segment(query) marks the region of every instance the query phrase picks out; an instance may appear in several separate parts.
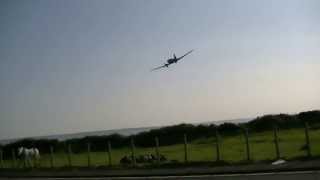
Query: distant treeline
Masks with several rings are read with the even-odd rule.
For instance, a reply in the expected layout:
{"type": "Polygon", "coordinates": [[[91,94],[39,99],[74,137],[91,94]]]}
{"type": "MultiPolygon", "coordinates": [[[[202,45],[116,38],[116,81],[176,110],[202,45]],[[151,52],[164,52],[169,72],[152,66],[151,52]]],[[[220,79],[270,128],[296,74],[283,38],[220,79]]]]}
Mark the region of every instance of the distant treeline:
{"type": "Polygon", "coordinates": [[[117,134],[102,136],[90,136],[82,138],[65,140],[64,141],[41,139],[42,140],[25,139],[0,147],[3,151],[5,157],[11,157],[12,149],[16,149],[21,146],[28,147],[37,147],[41,153],[50,153],[50,146],[52,146],[56,152],[62,152],[66,151],[69,144],[72,146],[72,151],[75,153],[83,152],[87,150],[87,144],[90,143],[92,151],[107,151],[107,141],[111,142],[112,148],[129,147],[131,138],[133,138],[136,146],[145,147],[151,147],[155,145],[154,137],[158,137],[160,141],[160,145],[170,145],[184,142],[183,141],[183,135],[187,134],[189,141],[195,139],[215,136],[216,130],[224,136],[237,135],[246,127],[251,132],[260,132],[270,130],[276,126],[281,129],[299,128],[304,126],[305,122],[308,122],[310,126],[315,128],[320,126],[320,113],[319,109],[314,111],[308,111],[293,115],[284,114],[272,115],[265,115],[261,117],[258,117],[248,122],[236,124],[232,123],[224,123],[220,125],[216,125],[212,124],[208,125],[202,125],[182,124],[155,129],[129,136],[124,136],[117,134]]]}

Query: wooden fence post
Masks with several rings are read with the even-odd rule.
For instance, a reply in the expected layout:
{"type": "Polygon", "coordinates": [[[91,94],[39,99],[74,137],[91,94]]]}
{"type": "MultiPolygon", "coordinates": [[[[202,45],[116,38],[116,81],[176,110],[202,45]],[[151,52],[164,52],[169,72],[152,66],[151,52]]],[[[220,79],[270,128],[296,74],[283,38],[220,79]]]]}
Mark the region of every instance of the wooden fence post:
{"type": "Polygon", "coordinates": [[[306,143],[307,157],[311,157],[312,156],[311,151],[310,141],[309,134],[309,126],[307,122],[305,122],[305,133],[306,143]]]}
{"type": "MultiPolygon", "coordinates": [[[[25,157],[23,157],[23,168],[27,168],[28,162],[27,163],[27,158],[25,157]]],[[[30,166],[30,163],[29,164],[30,166]]]]}
{"type": "Polygon", "coordinates": [[[275,145],[276,157],[278,159],[280,159],[280,153],[279,146],[278,133],[278,129],[276,125],[274,128],[274,141],[275,145]]]}
{"type": "Polygon", "coordinates": [[[109,166],[112,166],[112,157],[111,154],[112,156],[111,151],[111,145],[110,141],[107,142],[108,148],[108,154],[109,166]]]}
{"type": "Polygon", "coordinates": [[[16,166],[16,159],[15,152],[12,148],[12,168],[15,168],[16,166]]]}
{"type": "Polygon", "coordinates": [[[91,158],[90,154],[91,152],[91,148],[90,143],[87,143],[87,159],[88,167],[92,166],[91,165],[91,158]]]}
{"type": "Polygon", "coordinates": [[[244,130],[244,134],[246,145],[246,150],[247,160],[250,161],[251,160],[250,153],[249,139],[248,135],[249,137],[248,133],[248,129],[246,127],[244,130]]]}
{"type": "Polygon", "coordinates": [[[217,128],[215,132],[216,144],[216,161],[220,161],[220,139],[218,130],[217,128]]]}
{"type": "Polygon", "coordinates": [[[0,150],[0,168],[4,168],[3,161],[3,152],[1,148],[0,150]]]}
{"type": "Polygon", "coordinates": [[[185,154],[184,159],[186,164],[188,161],[188,147],[187,140],[187,136],[188,135],[184,134],[184,156],[185,154]]]}
{"type": "Polygon", "coordinates": [[[160,163],[160,159],[159,146],[159,141],[158,137],[155,137],[156,152],[157,162],[159,165],[160,163]]]}
{"type": "Polygon", "coordinates": [[[54,156],[53,155],[54,151],[52,146],[50,146],[50,167],[53,168],[54,168],[54,156]]]}
{"type": "Polygon", "coordinates": [[[135,139],[131,138],[131,148],[132,156],[131,154],[132,158],[132,162],[133,166],[136,166],[135,149],[134,140],[135,139]]]}
{"type": "Polygon", "coordinates": [[[68,144],[68,154],[67,152],[68,156],[68,163],[69,167],[72,167],[72,161],[71,157],[72,151],[71,146],[72,145],[68,144]]]}

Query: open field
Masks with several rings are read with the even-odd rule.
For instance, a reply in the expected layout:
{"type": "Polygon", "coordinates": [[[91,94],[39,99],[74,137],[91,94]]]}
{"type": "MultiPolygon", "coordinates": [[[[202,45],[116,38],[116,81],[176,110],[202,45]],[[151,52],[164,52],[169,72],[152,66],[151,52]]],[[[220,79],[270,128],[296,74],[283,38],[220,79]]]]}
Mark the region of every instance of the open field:
{"type": "MultiPolygon", "coordinates": [[[[302,148],[305,144],[305,133],[303,128],[299,129],[281,130],[278,132],[280,156],[286,159],[292,159],[304,157],[307,155],[307,151],[302,148]]],[[[250,154],[252,161],[272,160],[276,158],[276,154],[273,131],[265,131],[267,132],[249,134],[250,154]]],[[[239,135],[235,136],[221,136],[220,154],[221,152],[220,160],[228,162],[235,163],[247,160],[245,139],[243,135],[239,135]]],[[[216,152],[215,137],[206,138],[198,139],[188,143],[188,158],[189,162],[212,162],[216,160],[216,152]]],[[[184,162],[184,143],[168,146],[161,146],[161,138],[160,140],[160,153],[166,156],[169,161],[184,162]]],[[[320,156],[320,130],[317,129],[309,131],[311,150],[312,156],[320,156]]],[[[107,152],[90,152],[90,166],[105,166],[109,165],[107,152]]],[[[121,158],[125,155],[131,155],[131,149],[128,144],[128,148],[112,149],[112,164],[116,166],[118,165],[121,158]]],[[[72,166],[88,166],[88,153],[81,153],[79,154],[70,154],[72,166]]],[[[60,167],[69,166],[68,155],[65,153],[54,153],[53,158],[54,167],[60,167]]],[[[138,155],[150,153],[155,154],[155,148],[147,148],[135,147],[135,154],[138,155]]],[[[50,154],[41,154],[40,165],[42,167],[50,167],[50,154]]],[[[13,166],[12,160],[3,160],[3,168],[9,168],[13,166]]]]}
{"type": "MultiPolygon", "coordinates": [[[[299,179],[310,180],[319,179],[320,175],[319,171],[300,171],[296,172],[287,172],[265,173],[260,173],[238,174],[225,174],[211,175],[213,174],[207,175],[190,175],[184,176],[186,175],[176,176],[152,176],[144,177],[146,176],[122,177],[57,177],[59,178],[51,177],[41,177],[41,179],[56,180],[81,180],[85,179],[92,180],[112,180],[110,179],[119,180],[131,180],[129,179],[135,180],[140,179],[153,180],[151,179],[161,180],[165,179],[172,180],[180,179],[197,180],[209,180],[213,179],[218,180],[245,180],[249,179],[254,180],[268,179],[279,180],[284,180],[299,179]]],[[[28,177],[11,177],[9,178],[0,178],[0,180],[5,180],[9,179],[12,180],[18,179],[16,180],[21,180],[25,179],[30,180],[38,180],[39,177],[32,178],[28,177]]]]}

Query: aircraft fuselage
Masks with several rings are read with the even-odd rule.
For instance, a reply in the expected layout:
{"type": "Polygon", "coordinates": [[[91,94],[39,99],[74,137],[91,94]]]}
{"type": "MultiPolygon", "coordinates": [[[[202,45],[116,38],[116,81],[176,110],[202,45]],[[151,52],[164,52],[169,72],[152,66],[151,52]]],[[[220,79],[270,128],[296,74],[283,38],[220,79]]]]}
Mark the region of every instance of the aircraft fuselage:
{"type": "Polygon", "coordinates": [[[171,58],[173,59],[168,59],[167,62],[169,64],[176,63],[177,61],[177,59],[171,58]]]}

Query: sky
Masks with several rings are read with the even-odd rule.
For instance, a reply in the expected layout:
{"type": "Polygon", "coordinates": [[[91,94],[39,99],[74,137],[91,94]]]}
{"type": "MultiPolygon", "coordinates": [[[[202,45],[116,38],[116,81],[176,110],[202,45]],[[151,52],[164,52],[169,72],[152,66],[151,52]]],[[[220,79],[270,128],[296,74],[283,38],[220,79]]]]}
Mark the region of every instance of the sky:
{"type": "Polygon", "coordinates": [[[199,0],[109,0],[105,1],[93,0],[47,1],[39,0],[17,1],[1,0],[0,8],[0,139],[14,138],[111,129],[171,125],[181,123],[194,123],[260,116],[266,114],[289,113],[319,109],[320,105],[320,22],[320,0],[270,0],[266,1],[246,0],[199,0]],[[191,49],[195,51],[169,68],[150,72],[152,68],[163,65],[174,53],[179,57],[191,49]]]}

